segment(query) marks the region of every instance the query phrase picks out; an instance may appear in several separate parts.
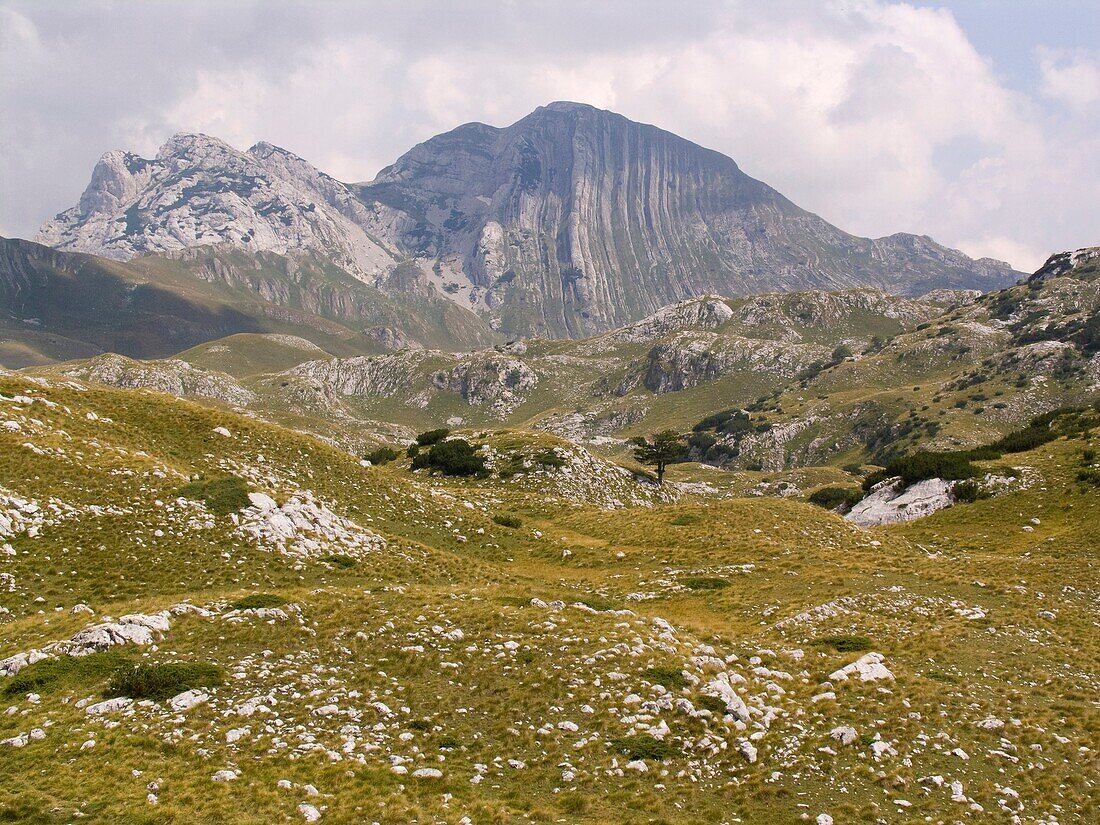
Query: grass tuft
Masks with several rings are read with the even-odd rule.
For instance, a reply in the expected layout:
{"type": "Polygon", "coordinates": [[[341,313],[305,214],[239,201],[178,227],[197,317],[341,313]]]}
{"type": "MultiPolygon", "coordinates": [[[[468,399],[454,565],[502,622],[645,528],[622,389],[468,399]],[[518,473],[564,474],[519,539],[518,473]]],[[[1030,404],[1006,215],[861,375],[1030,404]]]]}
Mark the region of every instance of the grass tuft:
{"type": "Polygon", "coordinates": [[[174,663],[148,664],[120,668],[113,674],[105,692],[106,698],[123,697],[161,701],[198,687],[216,687],[224,682],[224,674],[221,668],[213,664],[197,662],[176,662],[174,663]]]}
{"type": "Polygon", "coordinates": [[[202,501],[211,512],[217,515],[227,515],[240,510],[249,505],[248,488],[245,480],[232,476],[198,480],[182,487],[178,492],[179,496],[198,501],[202,501]]]}

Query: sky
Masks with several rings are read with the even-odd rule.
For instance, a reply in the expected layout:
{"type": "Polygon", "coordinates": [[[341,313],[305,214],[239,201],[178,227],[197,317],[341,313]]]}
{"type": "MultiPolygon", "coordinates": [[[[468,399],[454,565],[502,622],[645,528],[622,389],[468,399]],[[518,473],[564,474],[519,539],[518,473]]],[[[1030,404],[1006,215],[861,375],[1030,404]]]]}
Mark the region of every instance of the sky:
{"type": "Polygon", "coordinates": [[[875,237],[901,231],[925,234],[974,256],[993,256],[1029,272],[1055,251],[1100,243],[1100,0],[961,0],[899,3],[886,0],[583,0],[496,0],[298,3],[275,0],[144,0],[0,0],[0,236],[32,237],[44,220],[76,203],[101,153],[124,148],[151,158],[166,138],[179,131],[205,132],[244,149],[261,139],[285,147],[345,182],[368,180],[414,144],[470,120],[504,126],[554,99],[586,102],[668,130],[734,158],[745,171],[848,232],[875,237]]]}

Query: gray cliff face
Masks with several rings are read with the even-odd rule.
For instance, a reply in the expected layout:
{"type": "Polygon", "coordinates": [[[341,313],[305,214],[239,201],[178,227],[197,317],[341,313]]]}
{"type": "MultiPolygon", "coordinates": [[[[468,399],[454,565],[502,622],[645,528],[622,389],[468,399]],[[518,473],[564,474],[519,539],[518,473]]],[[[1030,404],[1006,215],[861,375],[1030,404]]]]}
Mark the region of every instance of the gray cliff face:
{"type": "Polygon", "coordinates": [[[973,260],[921,236],[899,234],[875,240],[853,237],[793,204],[775,190],[743,173],[733,160],[654,127],[585,105],[559,102],[543,107],[505,129],[470,123],[417,145],[367,184],[342,184],[286,150],[262,142],[243,153],[205,135],[177,135],[150,161],[122,151],[104,154],[79,204],[43,226],[38,241],[64,250],[89,252],[121,260],[217,244],[285,255],[318,253],[355,277],[391,292],[435,290],[455,303],[484,315],[500,333],[512,337],[579,337],[621,327],[676,302],[703,295],[737,296],[765,292],[874,286],[896,294],[919,295],[934,289],[992,289],[1014,282],[1019,274],[997,261],[973,260]]]}
{"type": "Polygon", "coordinates": [[[472,123],[418,145],[358,192],[365,201],[378,201],[406,216],[397,242],[405,249],[434,259],[468,279],[506,333],[557,337],[590,334],[626,324],[671,303],[702,294],[736,295],[810,288],[833,289],[871,284],[898,294],[919,294],[938,287],[990,289],[1014,282],[1018,274],[1003,263],[973,260],[919,236],[897,235],[875,240],[853,237],[800,208],[769,187],[743,173],[734,161],[662,130],[584,105],[554,102],[503,130],[472,123]]]}
{"type": "Polygon", "coordinates": [[[168,141],[151,161],[123,152],[109,152],[101,158],[78,205],[44,224],[37,237],[38,242],[67,251],[86,252],[120,260],[151,253],[169,253],[193,247],[228,244],[253,252],[291,253],[306,250],[323,253],[337,265],[356,275],[381,274],[393,265],[393,252],[368,232],[375,216],[346,187],[290,153],[262,142],[243,153],[207,135],[178,134],[168,141]]]}

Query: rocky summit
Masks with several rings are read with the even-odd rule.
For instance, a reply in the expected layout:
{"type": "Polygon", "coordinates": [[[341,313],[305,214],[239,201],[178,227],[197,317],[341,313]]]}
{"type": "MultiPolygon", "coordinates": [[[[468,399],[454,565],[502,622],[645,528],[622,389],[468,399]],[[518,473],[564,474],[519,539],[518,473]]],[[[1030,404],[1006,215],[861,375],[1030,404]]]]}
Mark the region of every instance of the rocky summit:
{"type": "Polygon", "coordinates": [[[919,295],[938,288],[992,289],[1013,283],[1022,274],[997,261],[970,259],[923,236],[899,234],[873,240],[853,236],[802,209],[765,184],[746,175],[733,160],[663,130],[585,105],[558,101],[504,128],[470,123],[417,145],[368,183],[343,184],[287,151],[262,141],[243,153],[210,136],[182,134],[170,139],[152,160],[117,150],[102,156],[79,203],[43,226],[36,240],[60,250],[86,252],[120,260],[213,245],[284,255],[318,253],[353,276],[387,291],[431,291],[483,316],[505,337],[581,337],[630,323],[676,301],[713,292],[727,297],[765,292],[874,286],[895,294],[919,295]]]}

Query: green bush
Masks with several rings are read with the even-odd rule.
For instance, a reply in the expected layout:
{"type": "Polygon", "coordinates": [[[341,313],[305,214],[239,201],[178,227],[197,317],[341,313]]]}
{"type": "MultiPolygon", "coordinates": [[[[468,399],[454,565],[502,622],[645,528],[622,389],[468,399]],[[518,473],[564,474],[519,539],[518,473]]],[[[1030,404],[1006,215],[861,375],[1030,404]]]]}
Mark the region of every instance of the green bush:
{"type": "Polygon", "coordinates": [[[179,496],[204,503],[211,512],[218,515],[227,515],[249,506],[248,489],[246,482],[242,479],[234,476],[227,476],[209,479],[202,479],[187,484],[178,491],[179,496]]]}
{"type": "Polygon", "coordinates": [[[888,478],[900,476],[904,484],[908,486],[927,479],[938,478],[949,480],[961,480],[971,478],[979,474],[979,469],[971,464],[969,452],[947,452],[941,453],[920,451],[897,459],[891,462],[883,469],[870,474],[863,481],[863,490],[869,490],[876,484],[888,478]]]}
{"type": "Polygon", "coordinates": [[[426,447],[434,445],[443,441],[449,435],[450,430],[446,428],[439,428],[420,433],[416,437],[416,444],[421,447],[426,447]]]}
{"type": "Polygon", "coordinates": [[[191,689],[202,687],[216,687],[224,682],[224,674],[220,667],[207,663],[175,662],[177,663],[145,664],[121,668],[113,674],[105,692],[107,698],[124,697],[162,701],[191,689]]]}
{"type": "Polygon", "coordinates": [[[565,460],[552,447],[538,452],[534,457],[534,461],[539,465],[544,467],[559,468],[565,465],[565,460]]]}
{"type": "Polygon", "coordinates": [[[689,577],[681,580],[681,583],[686,587],[693,590],[717,590],[724,589],[730,586],[730,582],[726,579],[715,577],[689,577]]]}
{"type": "Polygon", "coordinates": [[[660,761],[677,756],[682,752],[674,745],[647,734],[639,734],[632,736],[624,737],[611,740],[610,744],[617,751],[627,756],[632,760],[647,760],[660,761]]]}
{"type": "Polygon", "coordinates": [[[253,594],[237,600],[231,603],[230,607],[241,610],[279,607],[288,603],[285,598],[272,594],[253,594]]]}
{"type": "Polygon", "coordinates": [[[958,502],[972,503],[978,500],[991,497],[991,492],[975,480],[965,480],[955,484],[953,490],[953,495],[958,502]]]}
{"type": "Polygon", "coordinates": [[[349,569],[357,565],[357,561],[353,557],[341,554],[332,554],[321,558],[320,561],[330,564],[341,569],[349,569]]]}
{"type": "Polygon", "coordinates": [[[808,501],[813,504],[829,510],[833,510],[842,505],[852,506],[862,499],[862,492],[857,488],[834,487],[825,487],[814,492],[808,497],[808,501]]]}
{"type": "Polygon", "coordinates": [[[1078,482],[1096,487],[1100,487],[1100,470],[1090,468],[1079,470],[1076,477],[1078,482]]]}
{"type": "Polygon", "coordinates": [[[510,514],[496,514],[492,516],[493,522],[504,527],[515,529],[522,526],[522,520],[515,516],[510,514]]]}
{"type": "Polygon", "coordinates": [[[706,694],[702,694],[696,698],[695,703],[698,707],[709,711],[714,714],[721,716],[725,715],[727,711],[727,702],[719,697],[713,696],[706,694]]]}
{"type": "Polygon", "coordinates": [[[833,635],[818,638],[813,643],[822,646],[828,646],[841,653],[870,651],[873,645],[871,641],[868,637],[853,635],[833,635]]]}
{"type": "Polygon", "coordinates": [[[694,524],[700,521],[700,517],[692,514],[683,514],[676,517],[669,522],[671,526],[686,526],[694,524]]]}
{"type": "Polygon", "coordinates": [[[706,417],[693,426],[692,430],[697,433],[709,430],[714,430],[722,434],[733,435],[746,432],[751,428],[749,415],[741,410],[725,410],[706,417]]]}
{"type": "Polygon", "coordinates": [[[398,458],[398,452],[387,446],[380,446],[366,454],[362,457],[374,465],[383,465],[392,461],[398,458]]]}
{"type": "Polygon", "coordinates": [[[641,675],[645,679],[654,684],[659,684],[670,689],[680,689],[686,686],[687,682],[684,676],[681,668],[664,666],[657,666],[646,669],[641,675]]]}
{"type": "Polygon", "coordinates": [[[483,477],[488,475],[485,457],[479,454],[476,448],[464,439],[457,438],[435,444],[426,452],[419,453],[413,460],[411,468],[415,470],[427,468],[430,472],[438,472],[450,476],[474,476],[483,477]]]}

